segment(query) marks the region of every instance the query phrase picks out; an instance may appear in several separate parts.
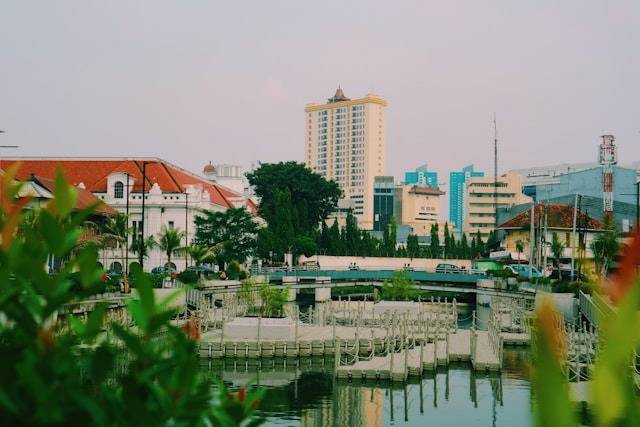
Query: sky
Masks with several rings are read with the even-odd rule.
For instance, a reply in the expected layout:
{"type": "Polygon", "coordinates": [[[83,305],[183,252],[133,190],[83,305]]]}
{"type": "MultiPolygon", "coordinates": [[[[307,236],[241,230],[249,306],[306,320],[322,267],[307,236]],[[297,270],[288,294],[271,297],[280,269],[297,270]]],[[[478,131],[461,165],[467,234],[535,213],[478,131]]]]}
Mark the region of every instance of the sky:
{"type": "Polygon", "coordinates": [[[403,172],[425,163],[438,172],[446,192],[449,172],[471,163],[488,172],[493,171],[493,113],[498,119],[499,171],[558,163],[595,161],[601,133],[615,134],[622,164],[640,159],[640,1],[575,1],[490,1],[242,1],[41,1],[4,0],[0,5],[0,130],[0,144],[21,146],[16,150],[0,149],[0,156],[155,156],[199,173],[206,162],[248,164],[252,161],[303,160],[305,103],[325,102],[340,84],[348,97],[356,98],[372,92],[387,98],[387,173],[401,179],[403,172]]]}

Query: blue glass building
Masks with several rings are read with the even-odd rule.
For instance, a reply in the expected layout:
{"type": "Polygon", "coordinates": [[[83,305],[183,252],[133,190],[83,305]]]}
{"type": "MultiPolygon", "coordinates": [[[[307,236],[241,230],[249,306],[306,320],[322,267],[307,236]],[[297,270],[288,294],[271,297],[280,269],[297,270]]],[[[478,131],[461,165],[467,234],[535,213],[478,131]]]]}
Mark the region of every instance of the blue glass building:
{"type": "Polygon", "coordinates": [[[410,185],[416,185],[424,187],[438,188],[438,177],[437,172],[429,172],[426,164],[419,167],[414,171],[409,171],[405,172],[404,183],[410,185]]]}
{"type": "Polygon", "coordinates": [[[456,229],[461,230],[464,220],[464,203],[465,183],[468,177],[483,177],[485,172],[474,171],[473,164],[465,167],[460,171],[450,172],[449,193],[450,200],[449,213],[449,219],[450,223],[454,224],[456,229]]]}

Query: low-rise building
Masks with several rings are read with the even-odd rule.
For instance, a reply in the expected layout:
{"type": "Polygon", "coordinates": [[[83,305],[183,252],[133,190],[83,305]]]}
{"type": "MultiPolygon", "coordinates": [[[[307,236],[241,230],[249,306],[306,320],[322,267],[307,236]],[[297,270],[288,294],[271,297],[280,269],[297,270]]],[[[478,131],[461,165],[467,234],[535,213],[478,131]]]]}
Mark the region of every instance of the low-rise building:
{"type": "Polygon", "coordinates": [[[495,179],[491,177],[469,177],[466,182],[465,205],[464,233],[471,237],[480,234],[485,241],[490,233],[495,229],[496,221],[496,208],[503,208],[530,202],[531,198],[521,193],[522,177],[516,174],[508,173],[495,179]],[[497,200],[493,195],[497,193],[497,200]]]}
{"type": "Polygon", "coordinates": [[[440,196],[446,194],[438,189],[413,185],[400,185],[395,187],[394,215],[398,223],[411,227],[412,234],[419,236],[424,236],[429,235],[432,225],[439,223],[440,211],[440,196]]]}
{"type": "MultiPolygon", "coordinates": [[[[555,264],[554,254],[551,248],[554,232],[563,246],[560,264],[567,264],[567,260],[573,257],[581,262],[583,266],[583,271],[594,272],[593,254],[590,248],[592,242],[596,236],[604,231],[604,224],[600,221],[591,217],[583,211],[576,210],[576,234],[573,233],[574,215],[574,206],[558,204],[541,204],[535,204],[533,222],[535,247],[534,248],[534,264],[538,265],[549,264],[555,264]]],[[[502,233],[502,247],[509,252],[513,259],[529,260],[531,255],[531,204],[519,206],[518,213],[501,223],[498,228],[502,233]],[[522,246],[522,250],[518,251],[518,241],[522,246]]]]}
{"type": "MultiPolygon", "coordinates": [[[[0,159],[0,169],[4,170],[15,162],[21,162],[16,178],[24,181],[33,175],[43,179],[52,179],[58,170],[62,170],[70,184],[88,191],[114,209],[122,213],[128,213],[131,232],[126,248],[130,248],[134,237],[158,236],[163,227],[180,229],[185,232],[184,245],[188,245],[194,238],[194,219],[202,210],[221,211],[235,207],[243,207],[257,215],[257,207],[252,201],[233,191],[161,159],[155,158],[27,158],[0,159]]],[[[146,270],[166,264],[166,256],[160,249],[152,249],[143,264],[146,270]]],[[[116,269],[123,268],[119,250],[105,252],[102,257],[105,267],[116,269]]],[[[177,255],[171,258],[178,270],[184,269],[189,261],[187,255],[177,255]]],[[[138,259],[137,255],[131,251],[127,255],[129,264],[138,259]]]]}

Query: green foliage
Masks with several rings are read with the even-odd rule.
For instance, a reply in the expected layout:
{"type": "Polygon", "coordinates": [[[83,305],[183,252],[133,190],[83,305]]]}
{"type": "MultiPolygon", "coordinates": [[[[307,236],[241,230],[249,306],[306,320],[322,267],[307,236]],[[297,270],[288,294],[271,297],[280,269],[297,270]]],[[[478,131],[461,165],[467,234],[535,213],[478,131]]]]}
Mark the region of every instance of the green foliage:
{"type": "Polygon", "coordinates": [[[173,255],[181,246],[185,233],[178,229],[165,227],[163,226],[157,240],[158,246],[167,256],[167,264],[171,264],[171,260],[173,255]]]}
{"type": "Polygon", "coordinates": [[[242,397],[228,395],[223,389],[215,400],[211,386],[199,370],[195,350],[198,331],[188,327],[189,334],[169,322],[176,314],[169,304],[173,296],[157,303],[148,278],[135,269],[139,297],[129,301],[127,308],[136,328],[106,320],[107,305],[98,304],[86,320],[74,319],[56,321],[55,313],[62,313],[64,306],[74,300],[95,294],[102,284],[95,245],[87,245],[78,249],[77,240],[82,233],[81,226],[93,210],[75,210],[76,190],[67,185],[61,174],[56,177],[53,201],[36,213],[37,218],[32,227],[23,227],[20,235],[14,234],[21,219],[22,201],[15,202],[18,186],[8,185],[14,171],[9,169],[2,182],[2,205],[8,207],[0,216],[2,235],[0,250],[0,319],[0,424],[9,425],[235,425],[252,416],[258,396],[242,397]],[[49,275],[42,269],[50,255],[65,259],[59,272],[49,275]]]}
{"type": "Polygon", "coordinates": [[[557,270],[560,275],[560,262],[565,246],[560,240],[556,232],[553,232],[552,237],[551,248],[550,248],[555,260],[557,270]]]}
{"type": "Polygon", "coordinates": [[[265,285],[260,288],[260,297],[262,302],[261,307],[261,315],[265,317],[280,317],[284,315],[284,304],[286,303],[289,290],[287,288],[283,289],[279,289],[266,285],[265,285]]]}
{"type": "Polygon", "coordinates": [[[199,278],[197,272],[196,272],[192,270],[184,270],[177,275],[177,278],[181,283],[186,284],[195,284],[197,283],[199,278]]]}
{"type": "Polygon", "coordinates": [[[497,278],[505,278],[516,277],[519,275],[508,269],[490,269],[492,270],[487,270],[487,274],[497,278]]]}
{"type": "Polygon", "coordinates": [[[302,163],[292,162],[281,162],[276,164],[262,163],[259,168],[247,175],[247,179],[260,199],[259,211],[261,216],[266,220],[270,227],[280,220],[282,212],[277,206],[278,195],[288,194],[287,198],[296,202],[290,205],[291,209],[291,226],[295,234],[304,234],[309,235],[334,209],[341,194],[341,190],[335,182],[326,180],[320,175],[313,172],[302,163]]]}
{"type": "Polygon", "coordinates": [[[441,258],[441,250],[439,238],[439,227],[437,223],[433,223],[431,227],[430,232],[430,240],[431,238],[430,247],[430,254],[432,258],[441,258]]]}
{"type": "Polygon", "coordinates": [[[597,272],[601,275],[605,276],[615,261],[616,256],[619,250],[619,243],[616,236],[615,225],[610,217],[606,215],[604,231],[598,234],[593,240],[590,245],[590,248],[593,254],[597,272]]]}
{"type": "Polygon", "coordinates": [[[390,285],[387,281],[384,282],[382,292],[382,300],[405,301],[409,301],[415,299],[419,293],[414,281],[410,279],[408,272],[403,270],[395,271],[390,285]]]}
{"type": "Polygon", "coordinates": [[[232,261],[228,264],[227,271],[227,277],[232,280],[238,280],[240,273],[242,270],[240,264],[236,261],[232,261]]]}
{"type": "Polygon", "coordinates": [[[215,263],[216,257],[218,251],[218,247],[210,248],[205,246],[195,245],[191,245],[185,250],[190,258],[195,264],[197,266],[207,263],[215,263]]]}
{"type": "Polygon", "coordinates": [[[197,216],[194,221],[196,227],[195,238],[195,243],[201,247],[208,248],[216,254],[216,258],[221,267],[232,261],[243,262],[256,251],[256,236],[258,232],[258,227],[254,219],[245,208],[230,208],[223,212],[205,211],[202,216],[197,216]]]}

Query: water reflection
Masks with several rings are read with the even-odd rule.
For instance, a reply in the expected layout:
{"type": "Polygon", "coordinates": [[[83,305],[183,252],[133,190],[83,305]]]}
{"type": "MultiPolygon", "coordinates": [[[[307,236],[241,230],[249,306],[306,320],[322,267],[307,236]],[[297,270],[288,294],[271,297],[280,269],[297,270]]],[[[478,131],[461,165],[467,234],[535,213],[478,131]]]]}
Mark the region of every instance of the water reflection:
{"type": "Polygon", "coordinates": [[[307,359],[299,361],[282,359],[245,361],[241,360],[205,361],[202,367],[213,377],[220,378],[232,389],[250,384],[268,389],[260,408],[267,419],[267,425],[340,426],[382,426],[393,425],[412,426],[433,425],[437,426],[458,425],[527,426],[532,424],[530,386],[525,374],[528,355],[526,350],[506,350],[504,371],[500,374],[476,373],[466,364],[452,364],[448,368],[425,374],[421,379],[416,378],[405,384],[391,384],[387,382],[336,381],[333,376],[333,359],[307,359]]]}

